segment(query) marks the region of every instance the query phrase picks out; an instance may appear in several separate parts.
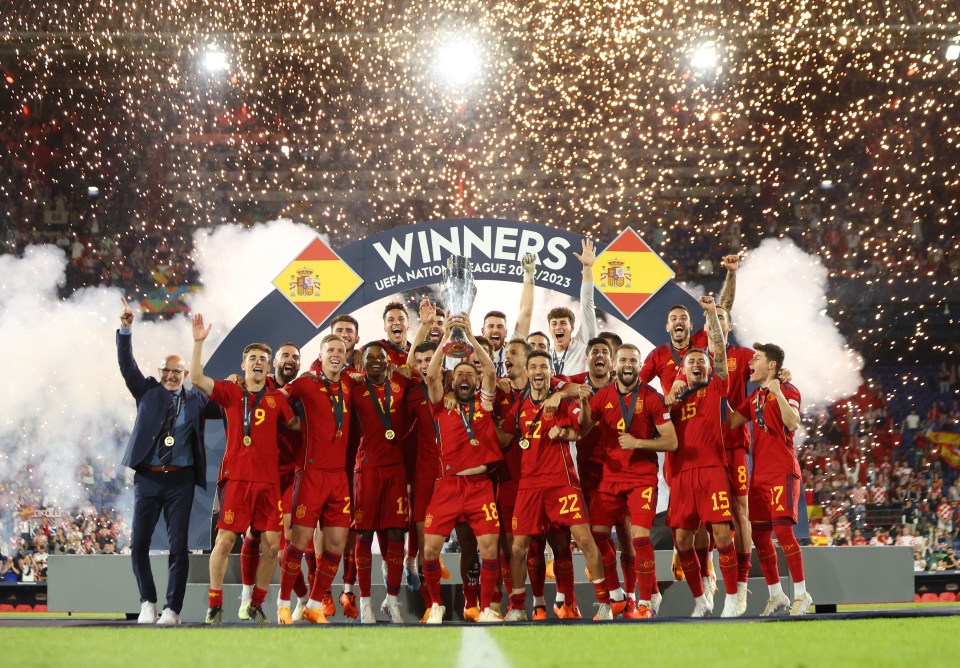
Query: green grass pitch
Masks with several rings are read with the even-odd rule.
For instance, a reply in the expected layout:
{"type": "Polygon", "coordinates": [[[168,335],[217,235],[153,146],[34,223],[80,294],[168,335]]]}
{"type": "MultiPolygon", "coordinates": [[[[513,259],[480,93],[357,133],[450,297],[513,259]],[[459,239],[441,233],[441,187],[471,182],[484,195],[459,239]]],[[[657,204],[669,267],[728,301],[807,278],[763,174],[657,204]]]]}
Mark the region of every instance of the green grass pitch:
{"type": "MultiPolygon", "coordinates": [[[[509,665],[557,667],[634,665],[638,664],[732,666],[840,666],[844,668],[890,666],[957,666],[960,649],[960,621],[955,618],[911,618],[789,622],[679,623],[501,627],[483,628],[488,635],[481,642],[494,641],[509,665]]],[[[95,665],[99,668],[166,665],[226,666],[237,665],[326,665],[398,668],[407,665],[419,668],[462,666],[460,653],[464,627],[423,628],[419,627],[391,628],[383,623],[376,628],[340,627],[318,628],[142,628],[133,626],[74,628],[2,628],[4,666],[31,666],[95,665]]],[[[491,662],[489,668],[504,665],[491,662]]]]}

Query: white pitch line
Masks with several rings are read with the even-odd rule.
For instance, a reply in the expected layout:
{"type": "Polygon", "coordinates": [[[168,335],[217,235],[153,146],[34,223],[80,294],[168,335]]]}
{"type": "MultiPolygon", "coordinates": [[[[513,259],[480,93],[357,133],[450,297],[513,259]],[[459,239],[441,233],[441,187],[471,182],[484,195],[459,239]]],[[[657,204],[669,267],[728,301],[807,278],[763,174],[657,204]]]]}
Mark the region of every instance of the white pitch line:
{"type": "Polygon", "coordinates": [[[460,650],[456,668],[509,668],[510,664],[505,655],[500,649],[493,637],[485,627],[466,627],[462,629],[460,650]]]}

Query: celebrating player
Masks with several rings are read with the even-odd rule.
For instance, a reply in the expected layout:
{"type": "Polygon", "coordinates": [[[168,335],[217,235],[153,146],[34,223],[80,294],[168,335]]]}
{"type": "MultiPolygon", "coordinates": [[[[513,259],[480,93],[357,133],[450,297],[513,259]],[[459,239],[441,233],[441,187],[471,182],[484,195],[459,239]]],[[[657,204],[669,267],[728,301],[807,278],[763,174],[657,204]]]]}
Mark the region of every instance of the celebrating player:
{"type": "Polygon", "coordinates": [[[297,425],[298,421],[282,393],[267,390],[266,382],[272,351],[266,344],[252,343],[243,350],[241,368],[244,372],[244,388],[232,383],[214,380],[204,375],[201,350],[212,326],[204,325],[202,314],[195,314],[192,325],[194,343],[191,367],[194,371],[193,385],[223,407],[227,426],[227,442],[218,482],[223,488],[217,538],[209,560],[210,580],[209,602],[206,624],[220,624],[222,620],[222,585],[227,566],[227,559],[239,535],[250,529],[261,534],[262,551],[249,610],[250,617],[259,624],[266,624],[267,620],[262,608],[276,565],[280,536],[276,514],[281,501],[277,431],[280,424],[297,425]]]}
{"type": "Polygon", "coordinates": [[[793,616],[806,615],[813,601],[806,588],[802,555],[792,527],[797,524],[801,474],[793,443],[794,434],[800,423],[800,392],[790,383],[781,383],[778,376],[784,361],[784,350],[775,344],[754,343],[753,348],[755,352],[750,364],[751,372],[750,380],[760,384],[749,397],[734,406],[730,418],[731,428],[737,428],[749,420],[753,422],[753,468],[749,493],[749,513],[757,554],[769,589],[769,600],[761,616],[775,615],[788,610],[793,616]],[[793,602],[782,592],[775,549],[772,539],[774,532],[784,553],[793,583],[794,595],[793,602]]]}

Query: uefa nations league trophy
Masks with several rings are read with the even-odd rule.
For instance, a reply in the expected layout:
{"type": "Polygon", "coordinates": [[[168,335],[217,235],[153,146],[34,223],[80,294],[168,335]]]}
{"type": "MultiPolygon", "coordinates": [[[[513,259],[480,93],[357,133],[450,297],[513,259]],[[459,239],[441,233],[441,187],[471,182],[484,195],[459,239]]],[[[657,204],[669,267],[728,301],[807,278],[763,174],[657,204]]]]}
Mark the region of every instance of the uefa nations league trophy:
{"type": "MultiPolygon", "coordinates": [[[[443,303],[448,308],[448,317],[461,313],[470,313],[477,291],[468,259],[462,256],[451,256],[447,260],[441,284],[441,292],[443,303]]],[[[452,330],[449,341],[442,347],[443,354],[450,357],[465,358],[473,352],[473,348],[467,340],[465,333],[462,328],[454,326],[452,330]]]]}

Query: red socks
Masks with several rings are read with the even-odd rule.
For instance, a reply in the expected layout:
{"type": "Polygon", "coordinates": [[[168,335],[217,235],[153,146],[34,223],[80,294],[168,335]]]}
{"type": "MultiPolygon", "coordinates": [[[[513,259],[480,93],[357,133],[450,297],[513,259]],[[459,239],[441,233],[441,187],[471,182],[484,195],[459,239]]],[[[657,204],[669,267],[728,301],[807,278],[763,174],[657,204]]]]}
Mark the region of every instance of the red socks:
{"type": "Polygon", "coordinates": [[[554,569],[556,580],[557,591],[563,594],[566,602],[571,604],[576,602],[576,597],[572,554],[568,551],[562,553],[558,552],[555,555],[554,569]]]}
{"type": "Polygon", "coordinates": [[[208,590],[208,607],[212,609],[219,606],[222,607],[223,601],[223,596],[222,589],[212,589],[212,588],[208,590]]]}
{"type": "Polygon", "coordinates": [[[691,549],[677,552],[680,560],[680,565],[684,574],[684,578],[688,585],[694,598],[701,597],[704,593],[703,583],[701,578],[700,563],[695,550],[691,549]]]}
{"type": "Polygon", "coordinates": [[[527,566],[532,592],[535,597],[543,597],[544,593],[546,573],[546,565],[544,559],[544,542],[542,538],[538,536],[533,536],[531,541],[527,556],[527,566]]]}
{"type": "Polygon", "coordinates": [[[428,560],[424,558],[423,565],[423,572],[424,580],[422,589],[425,593],[424,599],[426,604],[431,607],[433,603],[441,604],[440,586],[441,572],[439,559],[428,560]]]}
{"type": "Polygon", "coordinates": [[[497,559],[481,559],[480,576],[480,607],[481,611],[489,608],[491,603],[495,599],[499,564],[497,559]]]}
{"type": "Polygon", "coordinates": [[[336,553],[332,553],[325,550],[319,560],[316,575],[310,593],[310,598],[317,601],[322,600],[331,585],[333,579],[338,572],[341,555],[336,553]]]}
{"type": "Polygon", "coordinates": [[[392,539],[388,538],[386,555],[387,565],[386,590],[388,595],[399,595],[400,588],[403,575],[403,565],[405,553],[403,538],[397,539],[392,539]]]}
{"type": "Polygon", "coordinates": [[[749,579],[749,574],[751,567],[751,552],[745,553],[737,553],[738,565],[738,581],[742,583],[747,583],[749,579]]]}
{"type": "Polygon", "coordinates": [[[753,539],[762,571],[766,582],[769,585],[777,584],[780,580],[775,547],[772,538],[772,530],[769,525],[759,529],[755,524],[753,527],[753,539]]]}
{"type": "Polygon", "coordinates": [[[792,524],[790,525],[781,525],[775,524],[773,528],[785,556],[791,577],[794,582],[802,582],[805,580],[802,556],[799,544],[795,536],[792,524]]]}
{"type": "MultiPolygon", "coordinates": [[[[593,533],[593,537],[599,550],[604,567],[605,584],[607,592],[614,591],[620,588],[620,583],[617,571],[617,557],[608,534],[593,533]]],[[[592,579],[597,579],[597,574],[591,573],[592,579]]]]}
{"type": "Polygon", "coordinates": [[[371,593],[372,543],[373,537],[358,534],[355,545],[355,558],[360,597],[370,597],[371,593]]]}
{"type": "Polygon", "coordinates": [[[259,564],[261,540],[259,536],[245,536],[242,543],[240,555],[241,571],[241,580],[243,585],[254,585],[256,573],[259,564]]]}
{"type": "Polygon", "coordinates": [[[719,561],[719,566],[724,582],[725,592],[728,594],[736,594],[738,581],[738,560],[736,550],[732,543],[724,547],[718,547],[719,561]]]}
{"type": "Polygon", "coordinates": [[[295,547],[292,542],[288,542],[280,556],[280,570],[281,574],[280,595],[280,601],[289,601],[291,592],[294,588],[297,581],[302,582],[302,576],[301,563],[304,553],[295,547]]]}
{"type": "Polygon", "coordinates": [[[636,593],[637,587],[636,558],[628,553],[626,550],[621,550],[620,557],[620,563],[623,574],[623,586],[627,596],[632,598],[636,593]]]}
{"type": "Polygon", "coordinates": [[[638,601],[650,601],[656,584],[656,575],[655,554],[651,539],[647,537],[639,537],[632,540],[636,555],[635,562],[636,579],[639,586],[639,592],[638,601]]]}

